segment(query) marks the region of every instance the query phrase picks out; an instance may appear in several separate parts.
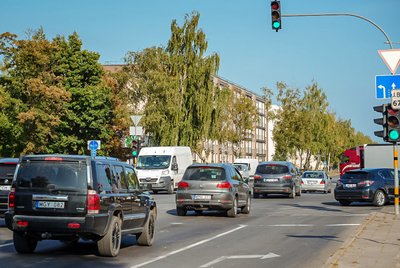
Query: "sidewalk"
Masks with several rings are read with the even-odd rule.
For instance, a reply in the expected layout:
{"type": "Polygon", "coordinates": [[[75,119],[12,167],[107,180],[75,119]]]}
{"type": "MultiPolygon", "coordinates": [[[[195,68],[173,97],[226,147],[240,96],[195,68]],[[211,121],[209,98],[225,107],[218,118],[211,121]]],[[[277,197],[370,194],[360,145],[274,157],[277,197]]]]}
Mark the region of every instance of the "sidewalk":
{"type": "Polygon", "coordinates": [[[324,267],[327,268],[352,268],[357,267],[361,268],[372,267],[395,267],[400,268],[400,214],[396,219],[394,212],[394,205],[386,205],[381,211],[372,213],[363,223],[358,229],[354,236],[350,238],[329,258],[324,267]]]}

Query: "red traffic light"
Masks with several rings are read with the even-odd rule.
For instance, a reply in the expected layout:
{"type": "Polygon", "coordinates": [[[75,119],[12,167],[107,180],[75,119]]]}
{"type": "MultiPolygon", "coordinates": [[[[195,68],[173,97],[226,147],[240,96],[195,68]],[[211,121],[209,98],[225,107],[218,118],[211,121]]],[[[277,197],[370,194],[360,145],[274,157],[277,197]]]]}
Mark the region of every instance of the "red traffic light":
{"type": "Polygon", "coordinates": [[[272,1],[271,4],[271,8],[272,10],[276,10],[279,9],[280,5],[278,1],[272,1]]]}

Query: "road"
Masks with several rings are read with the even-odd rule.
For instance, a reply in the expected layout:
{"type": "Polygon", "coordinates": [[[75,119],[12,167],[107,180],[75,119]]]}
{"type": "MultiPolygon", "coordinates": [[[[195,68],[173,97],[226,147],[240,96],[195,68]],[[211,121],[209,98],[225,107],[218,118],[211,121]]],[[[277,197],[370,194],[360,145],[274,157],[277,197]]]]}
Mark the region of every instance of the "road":
{"type": "Polygon", "coordinates": [[[40,241],[34,254],[22,255],[15,252],[12,242],[12,233],[4,226],[4,221],[0,218],[0,257],[3,267],[69,267],[73,266],[86,267],[143,267],[147,268],[162,267],[213,267],[217,268],[236,267],[321,267],[332,253],[336,251],[348,237],[352,235],[370,212],[381,210],[369,204],[357,203],[348,207],[341,207],[334,199],[333,194],[307,193],[293,199],[277,196],[252,200],[252,212],[248,215],[240,214],[235,218],[228,218],[223,214],[215,212],[203,212],[202,216],[191,213],[184,217],[176,217],[174,195],[161,194],[153,195],[158,205],[158,212],[155,243],[152,247],[142,247],[137,245],[134,236],[124,236],[120,253],[116,258],[98,257],[94,243],[90,241],[81,241],[74,247],[68,246],[56,241],[40,241]]]}

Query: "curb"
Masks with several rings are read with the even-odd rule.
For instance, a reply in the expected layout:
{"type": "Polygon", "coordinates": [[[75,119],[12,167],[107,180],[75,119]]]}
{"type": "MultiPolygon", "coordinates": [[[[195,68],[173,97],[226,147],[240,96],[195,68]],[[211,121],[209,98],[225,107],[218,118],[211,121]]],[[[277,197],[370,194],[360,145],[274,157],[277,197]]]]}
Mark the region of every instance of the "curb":
{"type": "Polygon", "coordinates": [[[339,267],[338,260],[347,252],[345,252],[348,247],[358,238],[360,234],[366,227],[376,216],[379,212],[372,212],[364,221],[358,228],[354,235],[346,240],[343,244],[334,254],[330,256],[324,265],[323,268],[335,268],[339,267]]]}

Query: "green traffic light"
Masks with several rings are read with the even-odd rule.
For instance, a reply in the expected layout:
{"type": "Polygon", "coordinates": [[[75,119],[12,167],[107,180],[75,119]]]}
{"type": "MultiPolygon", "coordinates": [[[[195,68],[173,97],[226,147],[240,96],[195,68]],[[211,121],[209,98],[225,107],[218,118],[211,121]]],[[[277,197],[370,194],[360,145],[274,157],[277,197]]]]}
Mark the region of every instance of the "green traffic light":
{"type": "Polygon", "coordinates": [[[279,21],[274,21],[272,25],[274,29],[279,29],[281,24],[280,23],[279,21]]]}
{"type": "Polygon", "coordinates": [[[399,139],[400,135],[398,131],[396,130],[391,130],[389,133],[389,137],[391,140],[395,140],[394,141],[399,139]]]}
{"type": "Polygon", "coordinates": [[[132,152],[132,156],[136,157],[137,155],[137,151],[136,150],[132,152]]]}

